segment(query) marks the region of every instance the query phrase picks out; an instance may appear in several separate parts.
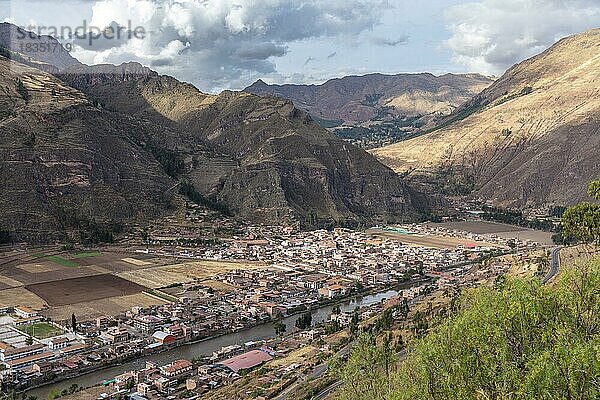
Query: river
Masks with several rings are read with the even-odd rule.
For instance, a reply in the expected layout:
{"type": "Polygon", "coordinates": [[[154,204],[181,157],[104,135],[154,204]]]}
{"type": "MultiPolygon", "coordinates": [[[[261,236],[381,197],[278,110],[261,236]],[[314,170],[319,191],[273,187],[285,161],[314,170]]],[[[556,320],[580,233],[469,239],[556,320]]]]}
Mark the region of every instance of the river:
{"type": "MultiPolygon", "coordinates": [[[[46,400],[50,391],[54,388],[61,390],[75,384],[84,387],[92,386],[118,375],[127,371],[143,368],[147,360],[155,361],[160,365],[164,365],[179,359],[191,359],[205,355],[210,356],[213,352],[226,346],[259,340],[269,339],[275,337],[273,323],[268,323],[243,331],[225,335],[216,338],[182,346],[162,353],[143,357],[117,366],[93,372],[54,384],[41,387],[27,392],[28,396],[37,396],[39,400],[46,400]]],[[[366,307],[390,298],[398,294],[400,290],[389,290],[383,292],[353,299],[343,302],[340,306],[341,311],[351,311],[358,307],[366,307]]],[[[314,325],[323,322],[329,318],[334,306],[330,305],[312,311],[312,319],[314,325]]],[[[289,332],[293,329],[298,315],[288,317],[283,320],[289,332]]]]}

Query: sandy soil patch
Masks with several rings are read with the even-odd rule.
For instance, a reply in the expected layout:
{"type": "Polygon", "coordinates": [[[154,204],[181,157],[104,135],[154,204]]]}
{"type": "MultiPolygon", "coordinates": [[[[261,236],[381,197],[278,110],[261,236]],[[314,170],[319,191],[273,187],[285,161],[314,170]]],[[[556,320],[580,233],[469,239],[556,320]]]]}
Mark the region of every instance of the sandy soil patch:
{"type": "Polygon", "coordinates": [[[232,293],[238,290],[235,286],[229,284],[214,280],[207,280],[201,282],[202,285],[213,289],[217,291],[219,291],[227,293],[232,293]]]}
{"type": "Polygon", "coordinates": [[[243,263],[235,262],[207,261],[193,261],[179,264],[156,267],[125,272],[116,274],[120,277],[144,286],[155,289],[179,283],[188,283],[197,280],[210,279],[216,275],[237,269],[260,269],[267,268],[262,264],[243,263]]]}
{"type": "Polygon", "coordinates": [[[405,244],[440,249],[454,249],[458,246],[464,246],[474,244],[487,247],[499,247],[499,246],[491,243],[483,242],[478,242],[465,238],[448,237],[433,235],[412,235],[371,229],[366,232],[375,236],[397,240],[405,244]]]}
{"type": "Polygon", "coordinates": [[[435,227],[441,227],[449,230],[453,230],[471,232],[477,234],[489,234],[505,232],[516,232],[524,230],[524,228],[500,223],[485,221],[455,221],[457,222],[434,223],[428,225],[435,227]]]}
{"type": "Polygon", "coordinates": [[[531,240],[543,245],[553,245],[552,237],[554,233],[528,229],[511,225],[487,221],[458,221],[452,222],[428,224],[431,226],[444,228],[450,230],[463,231],[481,235],[486,237],[495,236],[501,238],[511,238],[523,240],[531,240]]]}
{"type": "Polygon", "coordinates": [[[0,283],[12,288],[22,286],[23,284],[21,282],[11,278],[4,276],[0,276],[0,283]]]}
{"type": "Polygon", "coordinates": [[[16,267],[26,272],[33,273],[44,273],[54,271],[57,269],[56,267],[47,263],[33,263],[29,264],[23,264],[16,267]]]}
{"type": "Polygon", "coordinates": [[[275,359],[268,364],[270,367],[275,368],[287,367],[293,364],[302,364],[308,359],[313,357],[319,353],[319,349],[315,347],[308,345],[309,346],[304,346],[292,351],[283,357],[275,359]]]}
{"type": "Polygon", "coordinates": [[[47,307],[48,305],[43,299],[23,287],[19,287],[10,289],[0,290],[0,305],[5,307],[8,306],[15,306],[19,305],[29,307],[36,310],[39,310],[47,307]]]}
{"type": "Polygon", "coordinates": [[[126,258],[124,258],[120,261],[123,261],[129,264],[131,264],[137,266],[147,266],[152,265],[152,263],[147,261],[145,261],[130,257],[126,258]]]}
{"type": "Polygon", "coordinates": [[[90,266],[89,269],[93,270],[101,274],[109,274],[113,272],[108,269],[100,266],[90,266]]]}

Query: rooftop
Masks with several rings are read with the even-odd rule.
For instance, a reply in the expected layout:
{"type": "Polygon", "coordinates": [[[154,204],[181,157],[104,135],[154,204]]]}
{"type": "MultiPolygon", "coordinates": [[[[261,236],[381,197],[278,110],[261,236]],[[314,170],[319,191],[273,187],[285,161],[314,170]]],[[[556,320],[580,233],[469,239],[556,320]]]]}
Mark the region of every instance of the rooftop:
{"type": "Polygon", "coordinates": [[[236,373],[241,370],[254,368],[266,362],[270,361],[274,358],[262,350],[254,350],[226,360],[219,363],[219,365],[223,365],[231,370],[236,373]]]}

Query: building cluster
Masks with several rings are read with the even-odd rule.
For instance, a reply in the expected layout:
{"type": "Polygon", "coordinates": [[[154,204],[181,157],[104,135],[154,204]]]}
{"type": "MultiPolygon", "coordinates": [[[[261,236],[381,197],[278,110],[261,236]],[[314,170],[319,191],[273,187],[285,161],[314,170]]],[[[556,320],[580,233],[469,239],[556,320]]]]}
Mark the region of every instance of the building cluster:
{"type": "Polygon", "coordinates": [[[22,384],[40,377],[51,377],[64,372],[74,367],[80,358],[80,354],[87,352],[90,347],[83,336],[65,331],[63,327],[46,320],[35,311],[25,306],[6,307],[2,312],[4,316],[0,318],[0,375],[0,382],[3,387],[22,384]],[[37,337],[46,337],[41,340],[37,337]],[[50,336],[47,332],[53,332],[50,336]]]}
{"type": "Polygon", "coordinates": [[[273,359],[277,355],[272,349],[265,347],[250,349],[254,344],[246,346],[236,346],[235,351],[231,349],[224,349],[223,354],[232,355],[226,358],[213,356],[210,363],[196,362],[184,359],[174,361],[166,365],[160,366],[154,362],[148,360],[144,368],[125,372],[104,383],[107,393],[111,396],[126,396],[130,399],[150,399],[154,400],[172,398],[173,395],[184,396],[180,398],[193,398],[234,382],[241,377],[244,372],[252,370],[273,359]]]}
{"type": "MultiPolygon", "coordinates": [[[[11,311],[14,317],[8,325],[0,324],[0,360],[4,365],[1,382],[14,386],[26,386],[31,382],[56,376],[75,376],[90,370],[161,351],[189,342],[239,331],[303,311],[317,308],[352,295],[385,290],[402,284],[416,287],[405,291],[405,297],[412,299],[419,297],[422,287],[415,284],[430,278],[437,278],[435,286],[444,288],[465,285],[503,271],[504,266],[495,264],[486,269],[472,269],[470,264],[498,249],[498,247],[464,246],[441,249],[404,244],[399,240],[343,229],[300,232],[284,227],[247,227],[243,234],[225,242],[218,242],[186,249],[163,246],[146,251],[177,257],[261,262],[262,268],[234,270],[211,277],[212,286],[201,280],[174,285],[155,291],[162,298],[171,300],[164,304],[147,307],[135,307],[118,315],[109,315],[89,321],[78,321],[77,332],[68,332],[43,340],[35,339],[35,334],[24,334],[22,328],[42,324],[52,324],[27,307],[16,307],[11,311]]],[[[118,385],[136,385],[140,393],[169,393],[168,387],[194,369],[182,362],[162,369],[151,366],[139,376],[120,377],[114,382],[118,385]]],[[[190,384],[194,390],[206,390],[228,379],[222,373],[222,367],[234,374],[245,368],[245,359],[238,358],[217,368],[217,375],[199,371],[190,384]]],[[[458,233],[419,225],[397,228],[403,232],[452,237],[458,233]]],[[[353,315],[342,313],[336,317],[341,325],[347,325],[353,315]]],[[[247,360],[265,358],[264,353],[253,352],[245,356],[247,360]]],[[[217,360],[232,354],[214,355],[217,360]]],[[[471,235],[473,242],[482,240],[476,235],[471,235]]]]}

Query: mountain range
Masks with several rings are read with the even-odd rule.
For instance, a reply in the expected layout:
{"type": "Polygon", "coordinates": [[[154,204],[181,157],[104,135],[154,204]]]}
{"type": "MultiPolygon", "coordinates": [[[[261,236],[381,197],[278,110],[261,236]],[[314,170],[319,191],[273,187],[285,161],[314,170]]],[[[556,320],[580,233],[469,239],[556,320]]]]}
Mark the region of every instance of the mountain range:
{"type": "Polygon", "coordinates": [[[548,205],[570,205],[587,198],[586,187],[588,182],[600,176],[600,58],[600,30],[597,29],[563,39],[544,52],[512,67],[488,88],[460,107],[441,123],[440,130],[373,151],[375,155],[398,172],[418,174],[424,179],[441,183],[449,193],[470,194],[471,197],[492,202],[499,206],[524,208],[548,205]]]}
{"type": "Polygon", "coordinates": [[[392,75],[374,74],[359,76],[348,76],[343,78],[330,80],[320,85],[267,85],[261,79],[244,90],[262,96],[277,96],[289,99],[299,108],[308,112],[323,126],[329,128],[340,136],[367,147],[373,147],[383,143],[397,141],[409,136],[421,128],[434,126],[438,120],[446,116],[486,88],[493,82],[492,78],[476,74],[448,74],[437,76],[429,73],[392,75]]]}
{"type": "MultiPolygon", "coordinates": [[[[406,185],[398,175],[366,152],[338,138],[315,123],[307,113],[296,108],[291,101],[273,97],[265,98],[247,93],[226,91],[218,95],[204,94],[193,86],[136,64],[86,66],[68,59],[63,50],[57,50],[56,59],[48,51],[38,58],[36,53],[20,54],[20,45],[13,40],[4,40],[0,65],[0,180],[2,186],[0,226],[18,240],[60,240],[65,231],[82,227],[98,229],[95,225],[142,221],[173,212],[178,194],[176,187],[184,182],[213,204],[222,204],[236,216],[250,221],[353,225],[366,223],[414,220],[429,209],[429,200],[406,185]],[[46,68],[54,63],[60,64],[56,69],[46,68]]],[[[0,31],[15,29],[11,25],[2,24],[0,31]]],[[[41,44],[54,39],[37,37],[41,44]]],[[[15,36],[0,33],[0,39],[15,36]]]]}
{"type": "Polygon", "coordinates": [[[86,66],[77,61],[52,38],[28,35],[24,43],[44,43],[56,50],[50,52],[20,51],[29,48],[15,37],[16,26],[0,23],[0,181],[2,185],[0,229],[9,231],[14,240],[49,241],[62,240],[70,230],[85,229],[98,232],[116,225],[142,223],[174,213],[185,195],[203,199],[202,204],[246,221],[296,223],[306,226],[357,225],[419,220],[445,204],[440,195],[460,195],[506,207],[539,207],[547,205],[569,205],[586,198],[586,183],[600,175],[600,29],[566,38],[541,54],[512,67],[496,81],[477,75],[371,75],[333,80],[319,86],[271,86],[259,81],[243,92],[226,91],[218,95],[203,93],[192,85],[158,73],[137,63],[86,66]],[[370,126],[382,109],[386,117],[377,122],[380,127],[391,121],[421,121],[404,131],[410,139],[367,152],[323,128],[324,122],[338,117],[342,125],[370,126]]]}

